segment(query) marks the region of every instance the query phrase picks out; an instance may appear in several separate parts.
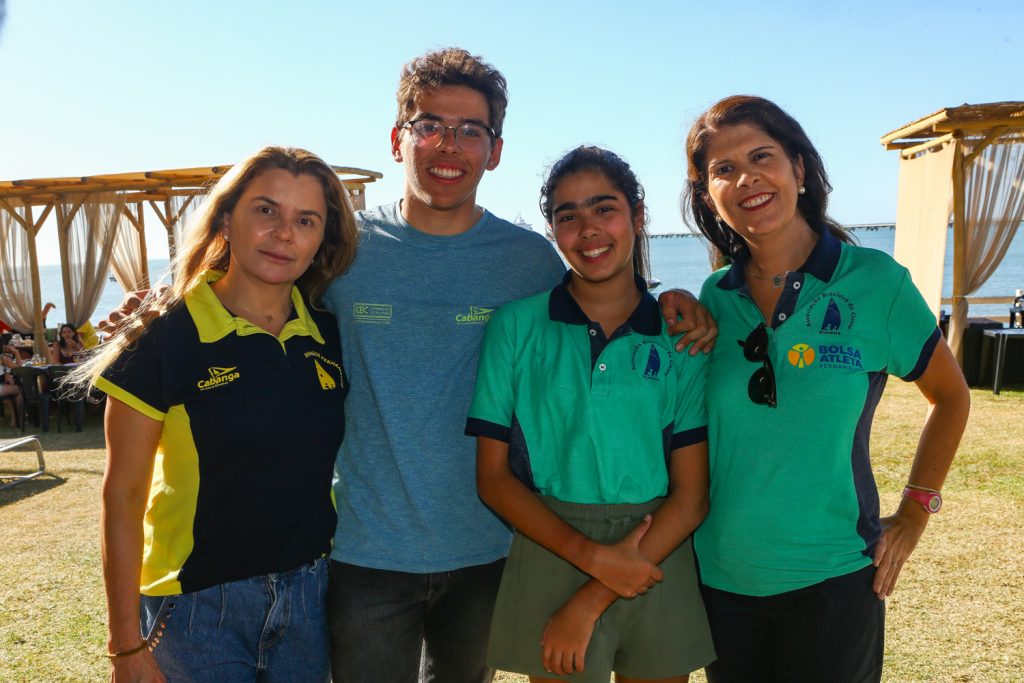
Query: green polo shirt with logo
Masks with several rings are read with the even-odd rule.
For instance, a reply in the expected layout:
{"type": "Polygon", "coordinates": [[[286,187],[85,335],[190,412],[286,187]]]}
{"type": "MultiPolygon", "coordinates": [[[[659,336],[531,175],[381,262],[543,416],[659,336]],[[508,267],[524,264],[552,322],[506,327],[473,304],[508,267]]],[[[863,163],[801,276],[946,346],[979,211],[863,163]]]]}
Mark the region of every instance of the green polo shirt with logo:
{"type": "Polygon", "coordinates": [[[765,322],[744,284],[742,259],[708,277],[700,297],[718,322],[720,333],[708,367],[708,393],[710,468],[710,512],[694,537],[703,582],[713,588],[753,596],[768,596],[794,590],[868,566],[880,533],[878,496],[870,464],[869,441],[872,418],[889,374],[910,382],[921,376],[940,338],[935,318],[912,282],[908,271],[883,252],[842,244],[824,229],[805,265],[788,275],[772,318],[765,322]],[[747,395],[748,378],[762,365],[745,359],[740,343],[762,321],[768,327],[768,351],[777,381],[777,408],[754,404],[747,395]]]}
{"type": "Polygon", "coordinates": [[[467,435],[484,436],[508,442],[511,469],[533,490],[572,503],[642,503],[668,493],[667,460],[672,450],[706,440],[704,397],[706,356],[675,353],[657,304],[638,280],[643,297],[627,321],[607,338],[599,325],[588,319],[566,288],[572,273],[567,273],[563,283],[553,290],[504,305],[490,319],[482,345],[475,389],[466,429],[467,435]]]}
{"type": "Polygon", "coordinates": [[[294,569],[329,553],[336,522],[331,486],[335,456],[344,433],[343,404],[348,388],[341,361],[341,347],[335,320],[330,314],[307,308],[297,288],[292,291],[293,315],[276,337],[225,309],[208,284],[222,275],[211,271],[185,298],[185,302],[153,321],[137,342],[119,356],[96,383],[99,388],[143,414],[163,423],[143,526],[144,542],[140,592],[157,596],[191,592],[225,582],[294,569]]]}

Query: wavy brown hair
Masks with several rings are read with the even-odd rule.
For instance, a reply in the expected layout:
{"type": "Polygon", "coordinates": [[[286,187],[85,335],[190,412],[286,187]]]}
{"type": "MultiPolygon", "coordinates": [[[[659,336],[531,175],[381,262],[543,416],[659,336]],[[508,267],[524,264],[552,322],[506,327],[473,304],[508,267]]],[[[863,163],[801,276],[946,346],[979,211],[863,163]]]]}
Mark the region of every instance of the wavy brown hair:
{"type": "Polygon", "coordinates": [[[777,105],[764,98],[747,95],[733,95],[719,101],[699,116],[692,126],[686,139],[687,179],[681,202],[684,221],[697,227],[714,249],[712,256],[713,266],[718,267],[735,256],[747,253],[747,246],[742,237],[723,222],[717,221],[715,212],[709,204],[706,151],[710,140],[721,128],[743,124],[755,126],[779,143],[792,162],[802,157],[805,174],[803,184],[806,190],[797,200],[797,209],[814,231],[826,229],[843,242],[852,243],[852,237],[827,213],[828,195],[832,190],[822,158],[799,123],[777,105]]]}
{"type": "Polygon", "coordinates": [[[503,75],[494,67],[463,49],[452,47],[426,53],[403,65],[397,92],[398,109],[395,126],[400,129],[407,123],[415,110],[415,100],[421,93],[447,86],[464,86],[479,92],[487,100],[490,117],[489,125],[494,131],[496,137],[501,137],[508,100],[507,83],[503,75]]]}
{"type": "Polygon", "coordinates": [[[225,217],[231,212],[252,180],[268,170],[284,169],[296,176],[309,175],[318,180],[322,188],[327,209],[323,240],[310,266],[295,283],[308,304],[317,307],[329,283],[347,270],[356,255],[357,226],[343,186],[335,171],[319,157],[304,149],[268,146],[236,164],[215,183],[191,218],[185,230],[183,243],[171,266],[174,285],[163,290],[151,290],[140,306],[120,327],[117,333],[100,347],[100,351],[72,373],[69,381],[73,384],[93,383],[111,363],[143,333],[149,321],[182,304],[186,294],[199,284],[207,270],[227,271],[230,260],[230,243],[224,239],[221,231],[225,217]]]}

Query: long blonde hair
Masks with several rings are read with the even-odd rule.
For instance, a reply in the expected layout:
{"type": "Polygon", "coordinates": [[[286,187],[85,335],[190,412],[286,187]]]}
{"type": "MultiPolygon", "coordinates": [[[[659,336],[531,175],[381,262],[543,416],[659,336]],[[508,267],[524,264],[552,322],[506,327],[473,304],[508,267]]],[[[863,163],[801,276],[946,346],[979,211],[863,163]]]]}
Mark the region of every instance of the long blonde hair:
{"type": "Polygon", "coordinates": [[[92,385],[119,355],[141,336],[149,321],[180,305],[188,292],[198,285],[207,270],[227,270],[230,260],[230,244],[221,233],[224,217],[232,211],[251,181],[266,170],[283,169],[295,175],[310,175],[321,183],[327,209],[323,240],[310,266],[295,283],[309,305],[317,306],[330,281],[347,270],[354,259],[357,241],[357,226],[343,186],[332,168],[317,156],[303,149],[267,146],[235,165],[219,179],[190,219],[185,231],[183,243],[171,266],[174,277],[172,286],[160,292],[151,290],[139,307],[121,326],[117,333],[100,347],[97,353],[68,376],[67,382],[73,385],[92,385]]]}

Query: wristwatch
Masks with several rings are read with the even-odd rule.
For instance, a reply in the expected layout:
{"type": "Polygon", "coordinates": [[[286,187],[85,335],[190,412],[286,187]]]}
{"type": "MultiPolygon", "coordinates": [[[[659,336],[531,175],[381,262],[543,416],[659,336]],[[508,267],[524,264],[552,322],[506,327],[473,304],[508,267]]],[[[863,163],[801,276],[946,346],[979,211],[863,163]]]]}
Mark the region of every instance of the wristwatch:
{"type": "Polygon", "coordinates": [[[930,514],[938,513],[942,506],[942,499],[940,491],[907,485],[903,492],[903,496],[911,499],[917,502],[930,514]]]}

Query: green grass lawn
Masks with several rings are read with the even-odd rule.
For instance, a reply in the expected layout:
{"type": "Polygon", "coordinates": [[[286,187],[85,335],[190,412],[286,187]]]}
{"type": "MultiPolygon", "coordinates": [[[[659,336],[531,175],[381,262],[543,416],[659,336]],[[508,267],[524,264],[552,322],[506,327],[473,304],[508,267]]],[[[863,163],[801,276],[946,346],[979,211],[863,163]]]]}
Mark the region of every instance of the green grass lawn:
{"type": "MultiPolygon", "coordinates": [[[[981,389],[972,391],[973,409],[970,423],[945,489],[945,508],[932,522],[888,603],[885,681],[899,682],[1016,682],[1024,679],[1024,391],[1005,391],[1000,397],[981,389]]],[[[0,682],[106,681],[104,602],[98,543],[99,494],[104,460],[100,415],[88,415],[85,433],[42,434],[50,474],[0,493],[0,682]]],[[[892,379],[877,414],[872,440],[876,477],[882,496],[883,511],[892,511],[899,498],[926,408],[915,388],[892,379]]],[[[0,454],[0,476],[33,469],[33,454],[0,454]]],[[[526,678],[499,673],[501,683],[523,683],[526,678]]],[[[3,425],[0,439],[20,434],[3,425]]],[[[692,680],[705,681],[699,672],[692,680]]]]}

